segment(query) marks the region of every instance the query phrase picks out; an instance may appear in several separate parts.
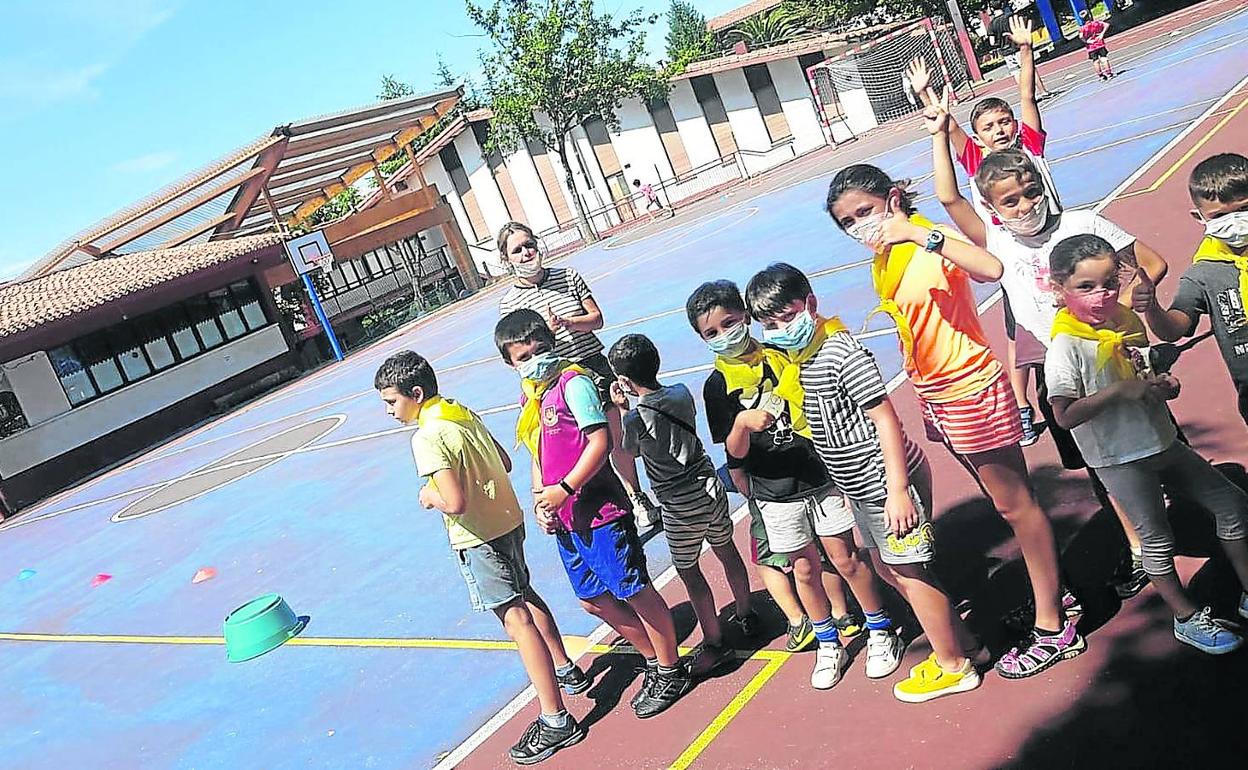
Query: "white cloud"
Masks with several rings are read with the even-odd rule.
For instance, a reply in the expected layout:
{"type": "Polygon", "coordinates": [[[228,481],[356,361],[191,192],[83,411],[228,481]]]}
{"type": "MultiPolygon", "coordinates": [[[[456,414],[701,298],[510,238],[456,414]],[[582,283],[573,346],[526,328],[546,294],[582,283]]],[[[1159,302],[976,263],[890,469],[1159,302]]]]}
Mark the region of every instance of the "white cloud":
{"type": "Polygon", "coordinates": [[[164,169],[175,161],[178,153],[170,150],[149,153],[117,162],[111,167],[114,171],[122,173],[148,173],[164,169]]]}
{"type": "Polygon", "coordinates": [[[108,65],[102,62],[93,63],[76,68],[52,67],[41,67],[29,62],[6,62],[0,70],[0,103],[10,101],[30,106],[40,106],[68,99],[94,95],[93,83],[108,69],[108,65]]]}

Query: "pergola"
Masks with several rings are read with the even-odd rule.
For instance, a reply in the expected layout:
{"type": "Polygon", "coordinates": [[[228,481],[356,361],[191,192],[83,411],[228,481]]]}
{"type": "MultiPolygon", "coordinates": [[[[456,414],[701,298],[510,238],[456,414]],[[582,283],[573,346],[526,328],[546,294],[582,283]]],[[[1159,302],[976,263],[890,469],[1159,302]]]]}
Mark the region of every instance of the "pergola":
{"type": "Polygon", "coordinates": [[[277,126],[269,134],[170,185],[63,242],[37,262],[22,276],[25,280],[104,257],[248,235],[296,225],[366,174],[375,173],[384,196],[389,194],[378,165],[401,151],[407,153],[422,188],[427,186],[411,148],[411,143],[457,105],[463,92],[458,88],[377,103],[372,105],[277,126]]]}

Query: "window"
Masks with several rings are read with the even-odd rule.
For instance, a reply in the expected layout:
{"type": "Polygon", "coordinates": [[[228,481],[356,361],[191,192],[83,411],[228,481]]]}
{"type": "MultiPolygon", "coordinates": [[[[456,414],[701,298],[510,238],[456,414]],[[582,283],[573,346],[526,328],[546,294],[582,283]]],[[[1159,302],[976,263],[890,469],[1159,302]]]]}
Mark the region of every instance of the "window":
{"type": "Polygon", "coordinates": [[[220,289],[209,293],[208,296],[227,339],[234,339],[245,333],[247,329],[241,315],[235,306],[233,299],[228,289],[220,289]]]}
{"type": "Polygon", "coordinates": [[[120,387],[125,383],[121,370],[108,342],[106,333],[96,333],[82,339],[75,346],[99,394],[107,393],[120,387]]]}
{"type": "Polygon", "coordinates": [[[229,288],[239,308],[245,322],[249,330],[256,330],[267,324],[267,318],[254,285],[249,280],[232,284],[229,288]]]}
{"type": "Polygon", "coordinates": [[[221,344],[224,340],[224,335],[218,323],[213,305],[206,295],[201,295],[185,303],[195,330],[205,349],[211,349],[221,344]]]}
{"type": "Polygon", "coordinates": [[[152,368],[131,324],[122,324],[108,330],[107,334],[109,343],[123,372],[127,382],[133,382],[152,373],[152,368]]]}
{"type": "Polygon", "coordinates": [[[140,341],[153,369],[158,371],[172,365],[176,360],[169,338],[158,314],[151,314],[136,321],[134,325],[140,341]]]}
{"type": "Polygon", "coordinates": [[[85,368],[71,345],[65,345],[49,351],[49,359],[66,393],[71,405],[77,405],[95,396],[96,390],[85,368]]]}
{"type": "Polygon", "coordinates": [[[200,353],[202,348],[185,308],[179,304],[165,309],[158,314],[164,325],[168,330],[173,341],[180,359],[185,359],[200,353]]]}

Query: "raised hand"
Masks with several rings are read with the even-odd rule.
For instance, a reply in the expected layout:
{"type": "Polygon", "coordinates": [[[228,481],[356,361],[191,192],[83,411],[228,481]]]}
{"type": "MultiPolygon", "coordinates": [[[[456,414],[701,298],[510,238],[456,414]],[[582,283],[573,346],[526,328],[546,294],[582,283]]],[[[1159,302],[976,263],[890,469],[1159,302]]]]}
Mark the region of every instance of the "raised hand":
{"type": "Polygon", "coordinates": [[[908,64],[907,73],[911,86],[916,95],[921,95],[930,86],[930,75],[925,60],[921,57],[917,57],[908,64]]]}
{"type": "Polygon", "coordinates": [[[557,332],[566,327],[566,321],[555,314],[552,308],[548,307],[546,309],[546,319],[548,326],[552,332],[557,332]]]}
{"type": "Polygon", "coordinates": [[[930,135],[935,135],[948,133],[950,125],[950,116],[948,110],[951,93],[947,85],[939,101],[924,107],[923,114],[924,125],[930,135]]]}
{"type": "Polygon", "coordinates": [[[893,199],[891,215],[884,220],[874,234],[868,239],[867,244],[877,252],[881,252],[887,248],[901,243],[926,241],[927,231],[911,223],[907,215],[902,209],[899,201],[893,199]]]}
{"type": "Polygon", "coordinates": [[[1032,29],[1030,20],[1022,18],[1018,15],[1013,15],[1009,21],[1010,29],[1009,38],[1014,45],[1020,48],[1029,47],[1032,45],[1032,29]]]}
{"type": "Polygon", "coordinates": [[[1135,275],[1137,283],[1132,291],[1131,300],[1131,308],[1138,313],[1145,313],[1156,304],[1155,284],[1147,273],[1142,267],[1138,267],[1135,275]]]}

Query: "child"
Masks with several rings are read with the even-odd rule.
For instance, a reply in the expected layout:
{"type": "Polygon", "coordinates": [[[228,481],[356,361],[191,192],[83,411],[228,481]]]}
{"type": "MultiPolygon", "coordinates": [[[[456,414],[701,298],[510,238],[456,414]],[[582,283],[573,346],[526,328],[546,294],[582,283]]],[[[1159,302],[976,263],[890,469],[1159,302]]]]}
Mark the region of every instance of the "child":
{"type": "Polygon", "coordinates": [[[647,214],[651,223],[657,218],[658,213],[662,213],[665,209],[658,195],[651,184],[647,183],[643,184],[638,178],[633,181],[634,186],[644,197],[646,201],[645,213],[647,214]],[[658,209],[657,213],[651,210],[654,209],[658,209]]]}
{"type": "Polygon", "coordinates": [[[1248,157],[1232,153],[1213,155],[1197,164],[1189,178],[1189,192],[1195,208],[1191,214],[1204,225],[1205,234],[1189,268],[1180,279],[1176,297],[1167,311],[1158,305],[1152,281],[1143,281],[1137,288],[1132,302],[1136,310],[1144,313],[1148,325],[1160,339],[1171,342],[1193,334],[1202,315],[1209,315],[1213,332],[1238,392],[1238,407],[1243,420],[1248,423],[1248,308],[1248,228],[1248,157]]]}
{"type": "Polygon", "coordinates": [[[1094,19],[1088,10],[1084,9],[1079,12],[1080,21],[1079,34],[1086,46],[1088,55],[1098,76],[1105,81],[1112,79],[1115,75],[1110,64],[1108,51],[1104,39],[1110,23],[1094,19]]]}
{"type": "Polygon", "coordinates": [[[1056,422],[1072,432],[1084,456],[1110,492],[1123,502],[1143,543],[1144,564],[1152,582],[1174,615],[1175,638],[1209,654],[1224,654],[1239,648],[1244,640],[1233,625],[1212,617],[1210,608],[1196,605],[1178,580],[1173,559],[1174,543],[1162,490],[1164,483],[1201,502],[1215,517],[1217,535],[1243,589],[1238,606],[1239,616],[1248,616],[1248,496],[1176,437],[1176,430],[1163,403],[1178,396],[1178,382],[1168,375],[1152,376],[1136,348],[1147,346],[1147,334],[1138,316],[1118,303],[1119,277],[1123,264],[1116,249],[1100,236],[1085,234],[1065,238],[1054,247],[1049,258],[1050,278],[1065,307],[1057,314],[1044,370],[1056,422]]]}
{"type": "Polygon", "coordinates": [[[531,586],[523,549],[524,535],[523,514],[507,475],[511,467],[510,459],[474,412],[439,395],[435,372],[424,358],[410,350],[391,355],[377,370],[374,381],[389,415],[403,423],[419,425],[410,442],[419,475],[429,480],[419,493],[422,506],[440,510],[475,610],[494,612],[519,650],[526,671],[538,695],[542,713],[510,751],[511,759],[521,765],[535,764],[584,739],[586,731],[565,709],[559,689],[561,685],[570,695],[585,691],[591,684],[582,670],[571,662],[549,608],[531,586]]]}
{"type": "Polygon", "coordinates": [[[733,660],[734,654],[725,644],[713,596],[698,563],[703,542],[707,540],[722,565],[735,602],[735,617],[746,633],[758,627],[752,608],[748,575],[733,540],[733,523],[729,513],[727,493],[695,430],[696,408],[692,395],[683,384],[663,386],[657,380],[660,363],[659,353],[651,341],[642,335],[630,334],[618,340],[607,355],[618,380],[612,384],[612,400],[625,414],[623,425],[624,449],[631,455],[641,457],[654,492],[663,508],[664,529],[674,565],[689,594],[693,609],[703,631],[703,643],[691,661],[691,674],[702,676],[733,660]],[[629,394],[640,396],[637,408],[630,411],[629,394]]]}
{"type": "Polygon", "coordinates": [[[595,385],[582,368],[556,354],[554,335],[542,317],[533,310],[516,310],[502,318],[495,328],[495,342],[503,358],[522,378],[521,412],[516,435],[532,456],[532,481],[538,522],[547,533],[555,535],[562,563],[582,607],[624,637],[646,660],[644,683],[631,702],[638,718],[652,717],[667,709],[691,688],[691,680],[679,661],[673,620],[667,604],[652,585],[646,569],[645,554],[620,481],[605,464],[612,445],[603,408],[595,385]]]}
{"type": "MultiPolygon", "coordinates": [[[[1020,329],[1029,332],[1033,340],[1047,348],[1057,303],[1048,278],[1048,257],[1054,245],[1069,235],[1092,233],[1108,239],[1123,255],[1124,264],[1138,265],[1154,284],[1168,272],[1166,262],[1153,250],[1092,210],[1054,212],[1048,202],[1048,187],[1030,155],[1018,150],[1001,150],[985,158],[974,178],[974,184],[1003,225],[988,227],[959,192],[949,150],[946,111],[937,104],[926,115],[933,138],[936,195],[964,235],[999,259],[1003,266],[1001,284],[1020,329]]],[[[1119,596],[1127,599],[1142,590],[1147,581],[1140,559],[1140,541],[1120,505],[1110,500],[1130,547],[1131,557],[1130,573],[1114,587],[1119,596]]],[[[1064,466],[1072,470],[1086,467],[1072,436],[1053,421],[1042,379],[1037,384],[1039,405],[1064,466]]],[[[1139,281],[1132,272],[1131,282],[1139,281]]]]}
{"type": "MultiPolygon", "coordinates": [[[[761,347],[749,334],[749,316],[737,287],[729,281],[717,281],[701,285],[686,302],[687,318],[715,356],[715,370],[703,386],[708,421],[714,441],[724,444],[730,472],[739,491],[749,499],[759,570],[773,595],[784,596],[788,583],[780,568],[791,564],[801,607],[807,616],[786,608],[790,626],[786,649],[796,651],[805,645],[804,627],[809,624],[819,643],[810,683],[819,690],[834,687],[849,660],[838,636],[838,627],[848,628],[853,621],[841,623],[832,614],[835,608],[847,619],[849,610],[835,607],[821,578],[823,568],[815,539],[818,535],[840,575],[849,582],[875,629],[884,633],[871,635],[868,648],[868,677],[887,677],[899,665],[902,645],[893,633],[872,574],[858,557],[852,539],[853,517],[843,499],[836,495],[809,439],[810,432],[800,409],[800,399],[793,380],[780,381],[788,360],[778,353],[761,347]],[[785,562],[768,558],[782,556],[785,562]]],[[[845,608],[845,599],[837,584],[833,584],[836,601],[845,608]]]]}
{"type": "Polygon", "coordinates": [[[632,509],[648,524],[658,526],[660,511],[640,487],[635,460],[621,450],[621,414],[610,402],[609,386],[614,377],[603,353],[604,345],[593,332],[604,327],[603,314],[584,279],[574,269],[546,267],[531,227],[511,221],[500,230],[497,243],[501,258],[512,268],[517,280],[500,300],[500,317],[520,308],[535,310],[544,316],[556,340],[556,352],[563,358],[581,365],[598,388],[607,417],[612,449],[611,463],[627,490],[632,509]]]}

